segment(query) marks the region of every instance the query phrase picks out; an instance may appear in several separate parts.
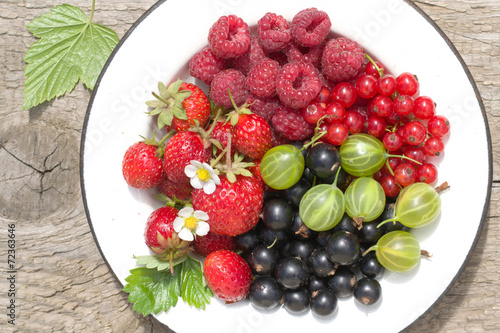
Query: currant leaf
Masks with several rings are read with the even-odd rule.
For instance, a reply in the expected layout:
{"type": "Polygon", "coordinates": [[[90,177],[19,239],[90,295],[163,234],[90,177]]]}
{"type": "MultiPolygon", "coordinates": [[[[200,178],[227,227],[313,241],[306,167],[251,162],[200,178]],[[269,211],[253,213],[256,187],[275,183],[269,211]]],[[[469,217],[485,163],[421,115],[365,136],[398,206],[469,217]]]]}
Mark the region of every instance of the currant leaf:
{"type": "Polygon", "coordinates": [[[24,85],[23,98],[23,109],[26,110],[44,102],[71,92],[80,79],[89,89],[93,89],[105,63],[119,40],[118,35],[111,29],[102,25],[91,22],[91,18],[87,17],[81,9],[72,5],[64,4],[53,7],[49,13],[43,14],[27,25],[28,30],[36,37],[40,39],[31,45],[24,58],[26,64],[24,72],[26,77],[24,85]]]}

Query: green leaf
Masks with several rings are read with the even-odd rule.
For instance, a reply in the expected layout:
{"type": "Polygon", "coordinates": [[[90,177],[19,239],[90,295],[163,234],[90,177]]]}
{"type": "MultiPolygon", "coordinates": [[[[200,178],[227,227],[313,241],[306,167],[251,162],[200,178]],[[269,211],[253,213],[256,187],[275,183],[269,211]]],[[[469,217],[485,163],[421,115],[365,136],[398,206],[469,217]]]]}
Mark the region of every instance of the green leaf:
{"type": "Polygon", "coordinates": [[[124,286],[123,290],[129,294],[128,298],[129,302],[133,303],[133,310],[144,316],[148,315],[152,313],[157,314],[162,311],[167,311],[176,305],[181,294],[180,276],[181,266],[179,265],[174,267],[174,274],[172,275],[169,270],[159,271],[156,269],[149,269],[145,267],[141,267],[130,270],[130,275],[124,280],[128,283],[124,286]]]}
{"type": "MultiPolygon", "coordinates": [[[[165,261],[160,259],[158,256],[154,255],[148,255],[144,256],[134,256],[135,259],[137,259],[137,263],[138,265],[142,265],[149,269],[151,269],[155,268],[159,271],[170,269],[170,265],[169,261],[165,261]]],[[[173,265],[174,267],[179,264],[183,262],[187,259],[187,256],[184,256],[173,260],[173,265]]]]}
{"type": "Polygon", "coordinates": [[[210,303],[213,293],[205,283],[202,268],[202,263],[189,256],[182,264],[181,276],[180,280],[181,288],[181,294],[183,301],[197,308],[205,309],[206,305],[210,303]]]}
{"type": "Polygon", "coordinates": [[[119,40],[118,35],[112,30],[102,25],[94,23],[77,7],[66,4],[53,7],[49,13],[43,14],[27,25],[28,30],[36,37],[41,38],[30,46],[24,59],[26,63],[25,70],[26,79],[24,84],[23,109],[26,110],[39,104],[72,91],[80,79],[89,89],[93,89],[106,61],[119,40]]]}

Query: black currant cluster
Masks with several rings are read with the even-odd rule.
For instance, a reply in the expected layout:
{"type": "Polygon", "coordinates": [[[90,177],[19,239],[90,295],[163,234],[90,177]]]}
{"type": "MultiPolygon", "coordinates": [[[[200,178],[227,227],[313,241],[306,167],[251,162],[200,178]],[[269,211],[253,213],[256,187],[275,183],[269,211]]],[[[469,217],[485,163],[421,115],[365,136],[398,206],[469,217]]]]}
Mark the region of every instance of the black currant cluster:
{"type": "MultiPolygon", "coordinates": [[[[353,296],[355,300],[365,305],[371,305],[377,303],[381,297],[381,286],[377,279],[382,275],[384,269],[377,260],[374,252],[362,253],[387,232],[405,228],[399,223],[389,223],[377,229],[379,221],[365,222],[359,230],[354,220],[345,214],[341,220],[333,229],[321,232],[313,231],[304,224],[300,217],[298,208],[301,198],[312,185],[307,175],[314,174],[307,166],[303,178],[288,190],[266,192],[261,218],[257,226],[248,232],[235,237],[235,241],[252,270],[254,277],[248,297],[253,306],[260,309],[271,309],[281,305],[291,313],[301,313],[310,309],[315,316],[324,317],[333,314],[337,308],[338,298],[345,298],[353,296]]],[[[384,212],[380,218],[385,219],[393,216],[393,203],[388,203],[384,212]]],[[[326,162],[331,166],[331,161],[326,162]]]]}

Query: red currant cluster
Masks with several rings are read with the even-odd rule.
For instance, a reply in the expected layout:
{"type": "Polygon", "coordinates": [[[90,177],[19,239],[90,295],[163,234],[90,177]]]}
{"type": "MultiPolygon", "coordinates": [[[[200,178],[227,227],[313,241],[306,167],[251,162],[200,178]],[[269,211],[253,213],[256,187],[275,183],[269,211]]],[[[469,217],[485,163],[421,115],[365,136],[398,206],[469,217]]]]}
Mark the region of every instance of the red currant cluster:
{"type": "Polygon", "coordinates": [[[392,157],[388,159],[389,163],[374,175],[375,179],[380,182],[387,196],[392,197],[396,196],[402,188],[416,182],[433,183],[437,178],[437,167],[427,158],[441,156],[444,151],[444,139],[451,129],[447,117],[436,114],[436,104],[429,96],[419,96],[419,83],[416,75],[406,72],[396,76],[384,73],[384,68],[379,62],[369,61],[362,74],[352,81],[338,83],[331,90],[323,86],[317,97],[306,107],[302,109],[302,115],[307,122],[317,125],[320,131],[327,132],[321,139],[335,145],[341,145],[350,134],[367,133],[379,139],[392,157]],[[396,156],[405,156],[405,159],[396,156]]]}

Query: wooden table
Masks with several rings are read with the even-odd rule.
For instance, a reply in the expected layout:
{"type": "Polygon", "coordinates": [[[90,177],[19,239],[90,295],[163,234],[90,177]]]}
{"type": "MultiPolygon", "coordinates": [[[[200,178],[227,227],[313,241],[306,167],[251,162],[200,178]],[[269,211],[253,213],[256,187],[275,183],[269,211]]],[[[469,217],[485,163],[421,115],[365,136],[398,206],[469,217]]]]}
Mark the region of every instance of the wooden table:
{"type": "MultiPolygon", "coordinates": [[[[13,328],[6,321],[7,291],[10,283],[7,279],[5,246],[7,240],[9,224],[14,224],[17,244],[16,311],[16,328],[21,332],[169,332],[150,317],[144,318],[134,312],[119,284],[104,262],[95,244],[84,212],[79,183],[79,147],[84,116],[91,92],[79,84],[71,94],[22,112],[24,53],[35,40],[25,27],[27,23],[61,2],[57,0],[39,0],[25,1],[1,0],[0,6],[0,216],[2,253],[0,277],[0,331],[13,328]]],[[[496,0],[424,0],[414,2],[421,8],[441,27],[457,48],[472,72],[484,101],[492,136],[494,167],[492,197],[486,224],[468,265],[453,286],[437,305],[406,332],[500,332],[500,258],[498,250],[500,235],[499,185],[500,139],[500,3],[496,0]]],[[[94,21],[109,26],[122,36],[131,26],[155,1],[108,0],[98,1],[94,21]]],[[[89,14],[91,1],[67,0],[89,14]]],[[[464,152],[464,163],[473,163],[473,152],[464,152]]]]}

